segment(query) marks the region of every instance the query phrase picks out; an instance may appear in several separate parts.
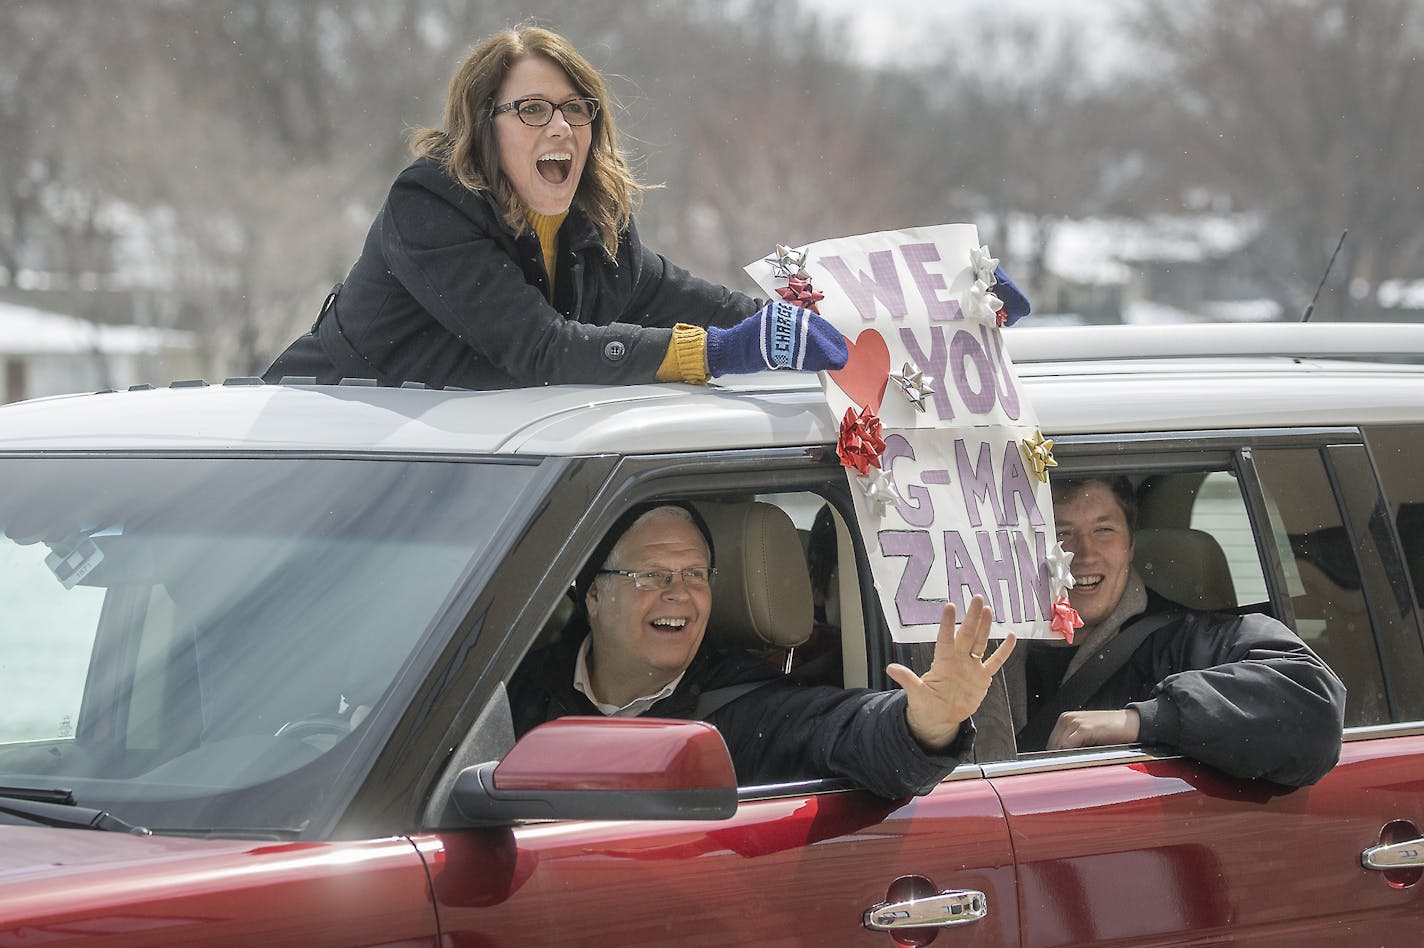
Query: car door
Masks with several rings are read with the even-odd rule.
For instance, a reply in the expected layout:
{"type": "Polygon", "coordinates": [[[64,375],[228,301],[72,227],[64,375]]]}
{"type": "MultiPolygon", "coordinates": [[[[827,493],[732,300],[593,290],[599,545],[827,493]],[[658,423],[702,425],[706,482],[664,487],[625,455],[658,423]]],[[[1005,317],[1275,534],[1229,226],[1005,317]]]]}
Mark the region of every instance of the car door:
{"type": "MultiPolygon", "coordinates": [[[[966,763],[925,797],[887,801],[828,779],[739,789],[734,815],[721,821],[630,819],[603,821],[570,819],[428,833],[415,840],[428,861],[443,937],[456,944],[496,944],[515,938],[537,944],[751,944],[882,945],[923,943],[947,924],[956,945],[1000,945],[1018,942],[1017,898],[1008,828],[994,790],[974,763],[966,763]],[[915,920],[908,912],[937,911],[939,926],[896,931],[867,929],[866,913],[879,906],[886,925],[915,920]]],[[[680,462],[678,476],[649,476],[649,465],[628,474],[632,488],[612,506],[620,509],[653,495],[718,500],[752,497],[783,508],[809,534],[816,511],[831,501],[850,509],[840,468],[818,463],[797,452],[773,462],[727,456],[715,464],[680,462]]],[[[851,653],[835,662],[834,678],[844,683],[843,667],[863,678],[866,659],[865,615],[840,616],[851,653]]],[[[861,570],[853,560],[838,565],[853,589],[861,570]]],[[[564,585],[578,564],[564,565],[564,585]]]]}
{"type": "Polygon", "coordinates": [[[1060,446],[1064,472],[1128,471],[1141,488],[1155,481],[1169,490],[1152,508],[1169,526],[1213,533],[1227,551],[1241,608],[1261,605],[1292,626],[1339,673],[1349,689],[1345,739],[1338,764],[1316,785],[1294,790],[1259,781],[1236,780],[1202,765],[1135,746],[1028,755],[985,768],[1007,814],[1017,863],[1024,945],[1104,943],[1418,944],[1424,913],[1417,845],[1424,820],[1424,716],[1421,712],[1421,649],[1417,616],[1371,466],[1358,431],[1266,434],[1228,447],[1215,437],[1113,447],[1111,458],[1087,441],[1060,446]]]}
{"type": "Polygon", "coordinates": [[[501,829],[446,832],[417,839],[430,867],[443,937],[456,944],[502,944],[514,938],[533,944],[789,944],[889,945],[893,936],[864,928],[864,913],[876,905],[953,890],[982,894],[986,914],[952,932],[956,945],[1016,944],[1018,936],[1012,860],[1004,817],[988,783],[972,768],[960,779],[947,780],[925,798],[887,803],[859,791],[816,787],[746,795],[730,820],[708,823],[640,821],[553,821],[501,829]]]}

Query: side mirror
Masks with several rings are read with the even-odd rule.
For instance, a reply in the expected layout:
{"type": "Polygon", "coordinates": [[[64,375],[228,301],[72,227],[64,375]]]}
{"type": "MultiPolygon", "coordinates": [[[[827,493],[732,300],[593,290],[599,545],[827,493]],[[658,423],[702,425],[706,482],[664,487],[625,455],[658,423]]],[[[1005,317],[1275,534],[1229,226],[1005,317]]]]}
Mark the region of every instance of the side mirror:
{"type": "Polygon", "coordinates": [[[564,717],[536,727],[519,740],[502,761],[468,767],[457,776],[451,797],[461,816],[477,824],[502,824],[521,819],[675,820],[721,820],[734,816],[737,804],[736,776],[726,744],[714,726],[703,722],[647,718],[564,717]]]}

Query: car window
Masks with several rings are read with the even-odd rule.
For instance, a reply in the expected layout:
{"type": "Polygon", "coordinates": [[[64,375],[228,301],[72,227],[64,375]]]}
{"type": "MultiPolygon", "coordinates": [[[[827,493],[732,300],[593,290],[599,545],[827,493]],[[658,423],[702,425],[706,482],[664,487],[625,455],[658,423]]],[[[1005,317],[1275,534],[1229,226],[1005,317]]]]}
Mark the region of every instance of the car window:
{"type": "Polygon", "coordinates": [[[0,642],[0,785],[72,788],[81,805],[111,808],[132,822],[172,829],[300,828],[323,797],[320,787],[354,753],[366,722],[478,556],[500,538],[502,525],[535,465],[275,458],[0,458],[0,598],[5,603],[0,642]]]}
{"type": "MultiPolygon", "coordinates": [[[[1134,539],[1134,564],[1151,591],[1188,607],[1217,612],[1261,612],[1293,621],[1298,635],[1331,666],[1347,685],[1346,726],[1361,726],[1389,722],[1391,714],[1376,633],[1350,531],[1333,487],[1325,450],[1315,447],[1274,447],[1257,445],[1239,459],[1226,452],[1198,460],[1204,469],[1190,470],[1191,457],[1165,455],[1163,468],[1153,471],[1140,461],[1127,465],[1138,502],[1138,521],[1134,539]],[[1256,497],[1243,483],[1242,470],[1249,470],[1259,486],[1256,497]]],[[[1065,457],[1054,477],[1121,470],[1121,462],[1065,457]]]]}
{"type": "Polygon", "coordinates": [[[1409,576],[1413,586],[1416,606],[1424,606],[1424,479],[1420,475],[1420,446],[1424,437],[1424,426],[1415,425],[1375,426],[1365,432],[1390,506],[1390,518],[1397,529],[1409,576]]]}
{"type": "Polygon", "coordinates": [[[1347,686],[1346,724],[1352,726],[1386,722],[1389,715],[1380,663],[1354,545],[1345,524],[1320,451],[1312,449],[1255,450],[1255,462],[1265,493],[1270,499],[1271,530],[1288,538],[1289,555],[1283,558],[1297,633],[1334,669],[1347,686]]]}
{"type": "Polygon", "coordinates": [[[42,601],[28,591],[53,586],[57,581],[45,561],[51,550],[39,541],[23,544],[0,537],[0,603],[4,603],[0,634],[0,687],[5,713],[0,715],[0,743],[72,738],[77,724],[90,657],[104,600],[104,590],[79,586],[42,601]]]}
{"type": "Polygon", "coordinates": [[[1214,537],[1224,556],[1230,573],[1238,605],[1267,602],[1269,596],[1254,534],[1237,478],[1231,472],[1213,471],[1205,474],[1192,501],[1189,528],[1206,532],[1214,537]]]}

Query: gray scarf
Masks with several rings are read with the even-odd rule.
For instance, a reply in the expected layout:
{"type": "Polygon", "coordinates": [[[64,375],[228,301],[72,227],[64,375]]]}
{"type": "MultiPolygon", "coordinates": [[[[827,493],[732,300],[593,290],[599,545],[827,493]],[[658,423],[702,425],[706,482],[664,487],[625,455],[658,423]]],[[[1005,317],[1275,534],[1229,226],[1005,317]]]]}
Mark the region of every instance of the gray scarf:
{"type": "MultiPolygon", "coordinates": [[[[1102,650],[1130,620],[1146,611],[1147,603],[1146,586],[1135,567],[1130,569],[1127,585],[1119,602],[1109,615],[1099,624],[1075,637],[1076,651],[1065,673],[1065,680],[1102,650]]],[[[1007,691],[1008,702],[1015,733],[1027,723],[1027,691],[1025,669],[1027,648],[1015,650],[1001,671],[1007,691]]],[[[995,689],[991,688],[991,698],[995,689]]]]}

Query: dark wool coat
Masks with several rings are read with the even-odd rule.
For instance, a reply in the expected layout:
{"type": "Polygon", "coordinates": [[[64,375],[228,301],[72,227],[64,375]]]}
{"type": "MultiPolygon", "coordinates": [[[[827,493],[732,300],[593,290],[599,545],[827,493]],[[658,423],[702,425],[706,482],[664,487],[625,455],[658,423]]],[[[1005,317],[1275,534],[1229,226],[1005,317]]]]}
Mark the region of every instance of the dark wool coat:
{"type": "Polygon", "coordinates": [[[533,231],[514,237],[491,195],[467,191],[434,161],[422,157],[398,176],[334,305],[326,307],[312,331],[294,342],[263,375],[271,383],[285,376],[312,376],[327,384],[344,377],[367,377],[392,386],[408,381],[478,390],[564,383],[651,383],[666,354],[675,323],[729,327],[759,309],[760,301],[700,279],[643,246],[632,224],[621,236],[615,260],[608,257],[590,220],[574,206],[559,231],[554,301],[549,303],[544,258],[533,231]]]}
{"type": "MultiPolygon", "coordinates": [[[[749,786],[818,778],[843,778],[882,798],[894,799],[927,793],[971,753],[974,726],[966,720],[956,741],[940,755],[927,754],[910,733],[905,719],[905,692],[800,685],[763,660],[714,650],[705,640],[673,693],[647,710],[645,716],[693,720],[699,699],[705,692],[747,682],[766,681],[711,712],[705,719],[716,727],[728,745],[740,785],[749,786]]],[[[565,715],[600,715],[590,699],[572,687],[580,638],[531,653],[507,687],[517,736],[538,725],[565,715]]]]}
{"type": "Polygon", "coordinates": [[[1179,616],[1153,632],[1084,706],[1088,710],[1136,709],[1141,719],[1140,742],[1170,746],[1183,754],[1238,777],[1263,778],[1292,787],[1316,783],[1339,760],[1346,690],[1334,672],[1282,623],[1266,615],[1222,615],[1189,610],[1149,591],[1145,616],[1173,610],[1179,616]]]}

